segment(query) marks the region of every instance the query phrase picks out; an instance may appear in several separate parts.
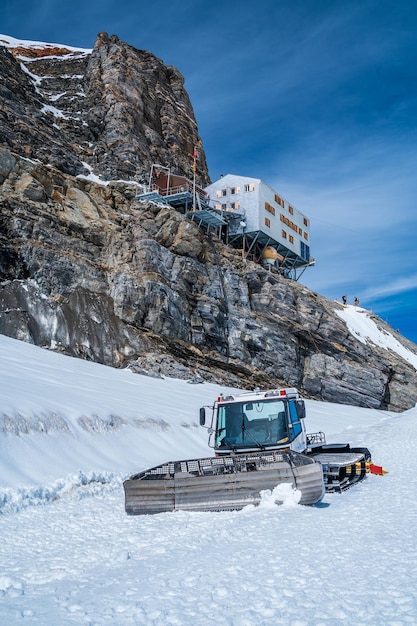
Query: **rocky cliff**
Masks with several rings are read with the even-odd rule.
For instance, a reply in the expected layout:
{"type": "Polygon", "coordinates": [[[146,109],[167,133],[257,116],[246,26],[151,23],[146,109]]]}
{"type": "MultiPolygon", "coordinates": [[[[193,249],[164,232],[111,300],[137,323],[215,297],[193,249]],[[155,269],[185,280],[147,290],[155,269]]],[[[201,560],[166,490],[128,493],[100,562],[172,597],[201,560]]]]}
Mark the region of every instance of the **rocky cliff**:
{"type": "Polygon", "coordinates": [[[184,78],[176,68],[167,65],[149,52],[135,49],[114,36],[100,33],[92,50],[83,50],[47,44],[19,44],[9,38],[0,36],[0,65],[1,69],[0,96],[0,142],[19,154],[45,163],[72,175],[93,173],[107,180],[123,179],[139,181],[149,174],[152,163],[170,166],[175,173],[190,177],[194,147],[198,150],[197,171],[197,183],[205,187],[209,181],[206,161],[192,106],[184,86],[184,78]]]}
{"type": "MultiPolygon", "coordinates": [[[[92,53],[53,54],[23,63],[1,46],[3,79],[1,83],[2,145],[0,149],[0,333],[71,355],[154,375],[170,375],[196,381],[209,380],[242,387],[288,385],[299,387],[307,396],[330,401],[400,411],[415,405],[417,377],[415,369],[395,353],[357,340],[337,313],[338,305],[247,260],[218,240],[212,240],[192,222],[169,206],[137,201],[135,180],[141,169],[153,161],[170,160],[178,173],[188,174],[190,149],[200,141],[182,79],[176,69],[168,68],[148,53],[140,52],[113,38],[100,35],[92,53]],[[108,182],[101,184],[82,176],[89,168],[108,182]],[[60,118],[54,108],[58,103],[65,117],[60,118]],[[103,145],[104,154],[94,148],[103,145]]],[[[204,159],[200,159],[199,180],[209,180],[204,159]]],[[[417,347],[397,336],[411,351],[417,347]]]]}

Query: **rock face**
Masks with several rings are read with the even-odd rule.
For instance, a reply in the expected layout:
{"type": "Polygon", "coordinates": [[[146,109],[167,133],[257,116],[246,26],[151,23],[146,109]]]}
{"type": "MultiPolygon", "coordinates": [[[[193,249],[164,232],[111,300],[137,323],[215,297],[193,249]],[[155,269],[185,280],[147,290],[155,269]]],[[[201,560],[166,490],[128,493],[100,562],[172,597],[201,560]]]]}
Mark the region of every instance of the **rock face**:
{"type": "Polygon", "coordinates": [[[196,147],[198,154],[196,177],[198,185],[206,186],[209,181],[207,165],[192,106],[184,86],[184,78],[176,68],[165,65],[151,53],[136,49],[114,37],[101,32],[92,51],[73,50],[63,47],[0,46],[1,81],[0,86],[0,142],[18,154],[49,164],[68,174],[88,174],[90,170],[107,180],[119,179],[139,182],[147,176],[153,163],[171,167],[176,174],[192,177],[193,151],[196,147]]]}
{"type": "MultiPolygon", "coordinates": [[[[53,76],[54,67],[59,78],[44,78],[37,85],[7,50],[2,50],[1,112],[8,124],[3,127],[0,154],[0,333],[67,354],[156,376],[169,375],[197,382],[203,380],[242,387],[287,385],[296,386],[309,397],[348,404],[401,411],[414,406],[417,393],[417,375],[414,368],[394,353],[356,340],[336,312],[338,305],[241,257],[237,251],[209,237],[192,222],[169,206],[136,201],[136,184],[115,181],[105,185],[75,176],[86,171],[83,161],[103,177],[134,179],[142,166],[165,157],[176,163],[177,171],[185,174],[190,147],[198,140],[197,131],[188,145],[185,132],[190,106],[177,70],[166,68],[155,57],[102,35],[91,54],[68,59],[77,66],[64,70],[62,57],[32,61],[44,75],[53,76]],[[54,117],[42,110],[48,80],[50,94],[64,89],[59,84],[64,71],[71,75],[73,93],[83,90],[84,95],[74,100],[67,85],[65,94],[56,99],[69,118],[71,113],[79,121],[54,117]],[[92,145],[105,145],[105,153],[93,155],[92,145]]],[[[200,161],[200,182],[208,179],[206,166],[200,161]]],[[[397,334],[397,339],[416,352],[416,347],[397,334]]]]}

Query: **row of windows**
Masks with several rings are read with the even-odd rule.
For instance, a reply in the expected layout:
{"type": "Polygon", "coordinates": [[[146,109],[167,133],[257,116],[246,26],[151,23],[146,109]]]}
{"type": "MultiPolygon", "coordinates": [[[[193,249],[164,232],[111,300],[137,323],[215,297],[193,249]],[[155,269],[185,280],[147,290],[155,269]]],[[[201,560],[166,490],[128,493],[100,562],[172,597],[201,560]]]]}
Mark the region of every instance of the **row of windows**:
{"type": "MultiPolygon", "coordinates": [[[[301,235],[303,230],[282,214],[280,214],[280,220],[287,224],[291,228],[296,232],[301,235]]],[[[275,208],[267,202],[264,202],[265,210],[275,216],[275,208]]],[[[305,226],[308,226],[308,222],[307,218],[303,218],[303,222],[305,226]]],[[[292,215],[294,210],[289,204],[289,211],[292,215]]]]}
{"type": "MultiPolygon", "coordinates": [[[[295,229],[295,230],[299,235],[303,235],[304,239],[308,241],[308,234],[307,232],[303,232],[301,228],[295,229]]],[[[271,224],[270,219],[265,217],[264,220],[265,225],[266,225],[269,229],[271,224]]],[[[287,237],[287,232],[283,229],[282,228],[281,234],[284,239],[288,238],[287,237]]],[[[293,235],[290,234],[288,237],[290,243],[294,243],[294,239],[293,235]]]]}
{"type": "Polygon", "coordinates": [[[270,203],[265,202],[265,207],[266,211],[267,211],[273,215],[275,215],[275,208],[269,204],[270,203]]]}
{"type": "MultiPolygon", "coordinates": [[[[297,225],[282,214],[280,214],[280,220],[297,233],[301,236],[302,234],[306,240],[307,238],[308,240],[308,234],[307,232],[303,232],[302,228],[297,226],[297,225]]],[[[305,226],[308,226],[308,222],[307,218],[303,218],[303,222],[305,226]]]]}
{"type": "Polygon", "coordinates": [[[218,210],[236,210],[240,209],[240,202],[232,202],[228,203],[216,204],[215,207],[218,210]]]}
{"type": "Polygon", "coordinates": [[[299,234],[303,233],[302,232],[302,229],[299,227],[292,221],[281,213],[280,216],[280,220],[293,230],[299,234]]]}
{"type": "Polygon", "coordinates": [[[277,194],[274,195],[275,202],[281,206],[283,209],[285,205],[285,204],[284,200],[277,194]]]}
{"type": "Polygon", "coordinates": [[[221,190],[216,191],[216,195],[218,198],[227,196],[228,195],[235,195],[235,194],[240,192],[240,188],[238,187],[234,187],[230,188],[226,188],[221,190]]]}
{"type": "MultiPolygon", "coordinates": [[[[216,192],[216,197],[221,198],[219,197],[224,197],[228,195],[235,195],[240,193],[240,187],[231,187],[229,188],[221,189],[216,192]]],[[[244,187],[244,192],[250,192],[255,190],[255,185],[253,184],[245,184],[244,187]]]]}

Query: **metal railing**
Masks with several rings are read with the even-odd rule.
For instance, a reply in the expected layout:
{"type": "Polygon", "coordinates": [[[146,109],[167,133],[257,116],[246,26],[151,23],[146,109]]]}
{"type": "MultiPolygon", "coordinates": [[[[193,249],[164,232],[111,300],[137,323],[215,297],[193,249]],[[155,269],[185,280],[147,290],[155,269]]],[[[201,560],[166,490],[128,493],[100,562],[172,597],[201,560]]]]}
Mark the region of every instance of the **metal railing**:
{"type": "Polygon", "coordinates": [[[183,184],[166,188],[162,188],[155,184],[146,187],[146,193],[154,192],[158,193],[162,197],[167,197],[177,195],[184,193],[188,193],[192,195],[195,193],[198,197],[206,203],[208,203],[208,199],[207,195],[204,191],[197,188],[194,191],[192,182],[186,182],[183,184]]]}

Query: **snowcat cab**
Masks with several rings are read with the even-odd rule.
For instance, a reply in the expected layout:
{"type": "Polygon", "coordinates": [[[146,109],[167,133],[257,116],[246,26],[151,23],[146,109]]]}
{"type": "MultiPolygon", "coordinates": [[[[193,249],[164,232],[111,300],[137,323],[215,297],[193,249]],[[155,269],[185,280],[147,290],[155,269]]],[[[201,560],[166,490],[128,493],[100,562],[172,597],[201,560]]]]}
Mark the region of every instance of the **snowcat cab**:
{"type": "MultiPolygon", "coordinates": [[[[299,399],[297,389],[278,389],[264,392],[257,391],[237,396],[220,396],[213,406],[212,425],[209,431],[210,435],[209,446],[214,447],[217,455],[221,455],[246,451],[281,449],[290,449],[302,453],[306,448],[306,433],[304,424],[305,410],[304,400],[299,399]]],[[[204,426],[205,422],[205,411],[204,406],[200,414],[200,424],[204,426]]]]}

